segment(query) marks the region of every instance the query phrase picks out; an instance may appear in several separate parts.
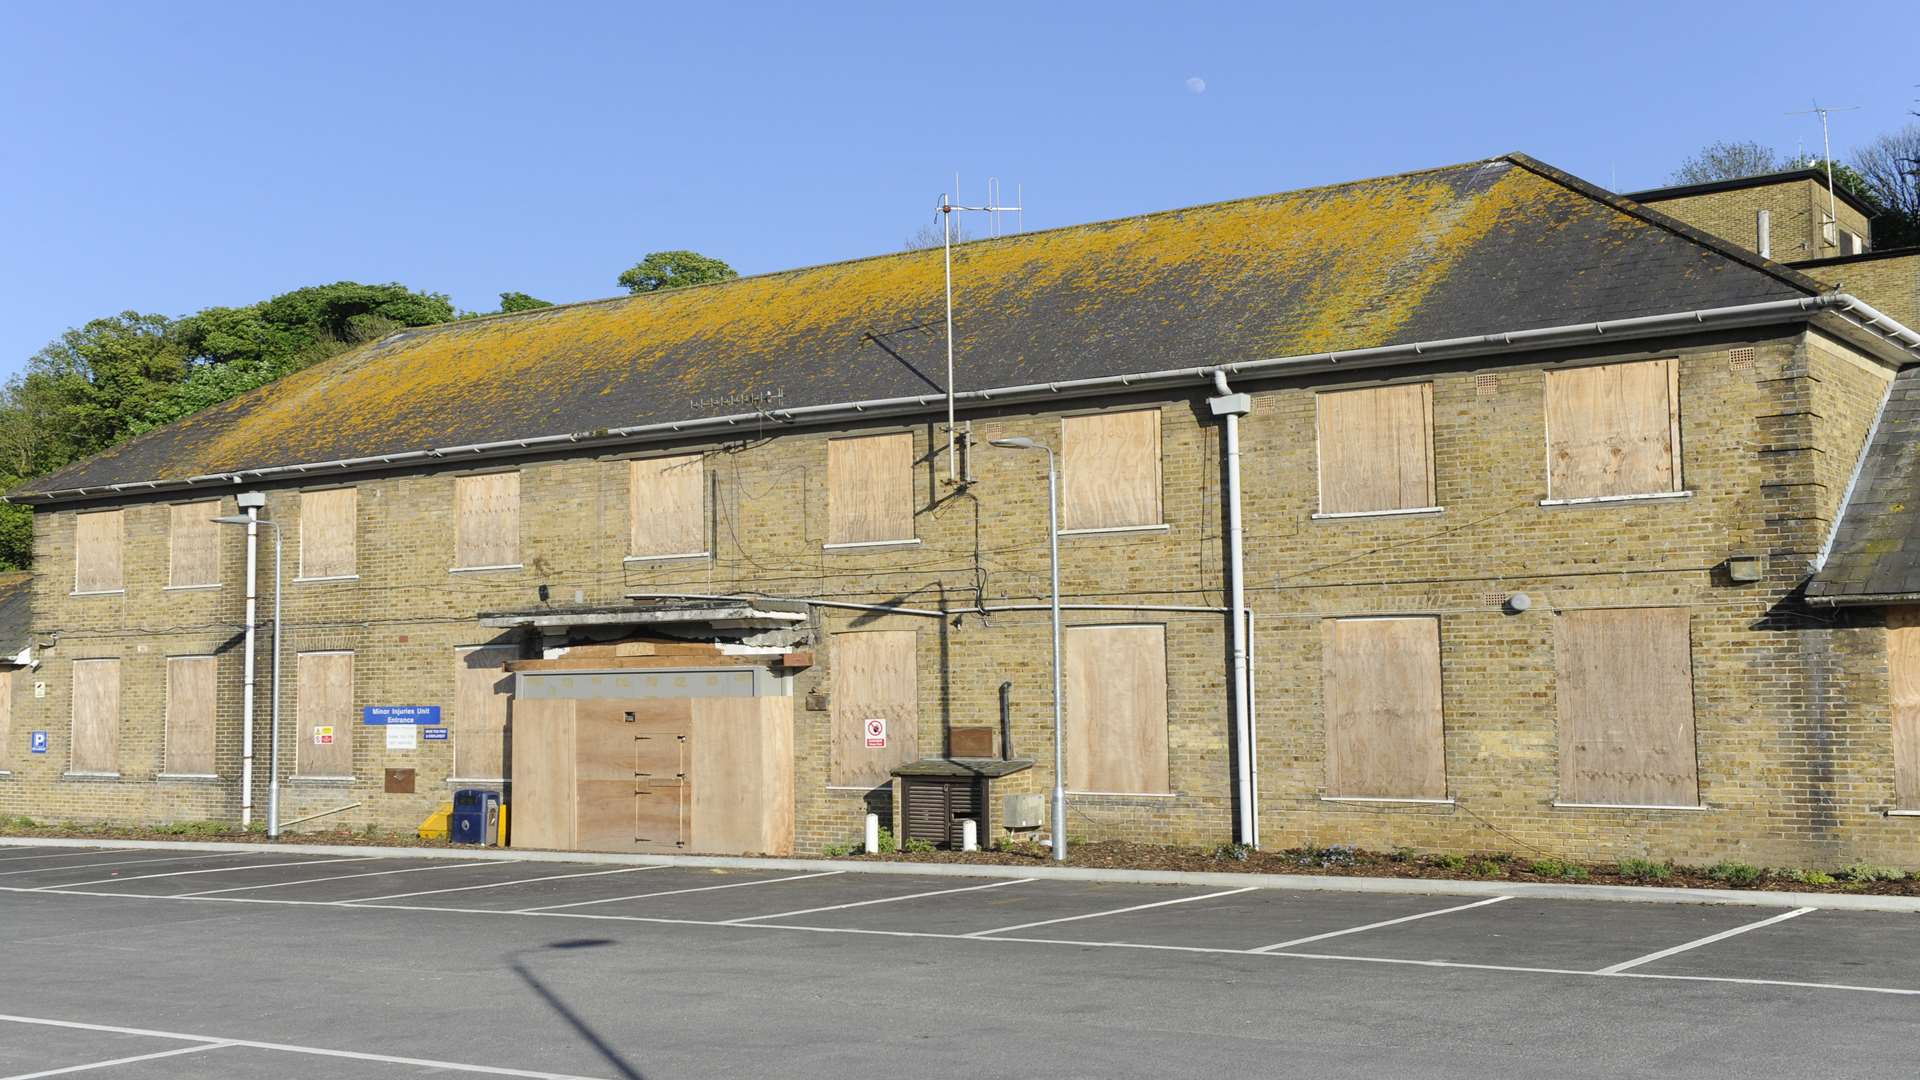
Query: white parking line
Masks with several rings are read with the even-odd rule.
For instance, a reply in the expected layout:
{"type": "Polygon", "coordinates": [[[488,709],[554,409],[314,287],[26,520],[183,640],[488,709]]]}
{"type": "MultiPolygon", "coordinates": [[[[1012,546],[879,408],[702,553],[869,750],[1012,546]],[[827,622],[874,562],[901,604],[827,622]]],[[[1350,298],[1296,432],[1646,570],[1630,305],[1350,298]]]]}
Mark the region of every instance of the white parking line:
{"type": "Polygon", "coordinates": [[[210,855],[205,854],[159,858],[127,859],[81,864],[70,864],[1,871],[0,876],[13,876],[25,874],[127,865],[166,863],[209,859],[241,857],[239,852],[234,854],[210,855]]]}
{"type": "Polygon", "coordinates": [[[51,853],[38,853],[0,856],[0,862],[22,861],[29,859],[46,859],[75,857],[86,855],[129,853],[137,849],[87,848],[79,850],[59,851],[51,853]]]}
{"type": "Polygon", "coordinates": [[[1222,891],[1110,910],[1031,922],[975,932],[960,936],[972,938],[982,937],[1040,926],[1103,917],[1131,912],[1229,896],[1255,890],[1253,886],[1222,891]]]}
{"type": "Polygon", "coordinates": [[[1605,975],[1616,975],[1634,968],[1771,925],[1779,923],[1812,912],[1814,908],[1802,907],[1770,917],[1724,931],[1597,970],[1594,974],[1605,975]]]}
{"type": "Polygon", "coordinates": [[[1509,896],[1499,896],[1475,902],[1445,908],[1290,940],[1249,950],[1256,953],[1271,952],[1305,944],[1420,920],[1446,914],[1477,908],[1511,899],[1509,896]]]}
{"type": "Polygon", "coordinates": [[[898,902],[936,896],[990,889],[1030,882],[1036,879],[1010,879],[979,885],[939,890],[789,911],[780,913],[745,917],[724,921],[728,925],[791,917],[808,914],[898,902]]]}
{"type": "Polygon", "coordinates": [[[129,1027],[0,1014],[0,1021],[59,1028],[141,1036],[209,1044],[208,1049],[231,1046],[315,1056],[452,1070],[471,1073],[526,1078],[530,1080],[602,1080],[593,1077],[428,1059],[214,1036],[199,1035],[129,1027]]]}
{"type": "Polygon", "coordinates": [[[821,872],[708,886],[684,888],[600,899],[520,909],[511,913],[518,914],[539,913],[632,900],[747,887],[838,875],[846,871],[821,872]]]}
{"type": "Polygon", "coordinates": [[[204,1052],[234,1045],[228,1041],[206,1043],[175,1049],[84,1064],[13,1075],[0,1080],[37,1080],[41,1078],[76,1073],[125,1064],[204,1052]]]}
{"type": "Polygon", "coordinates": [[[430,865],[383,871],[331,876],[307,879],[300,879],[256,885],[240,886],[183,894],[190,897],[202,897],[234,892],[316,883],[437,870],[444,870],[498,864],[501,860],[487,860],[478,862],[430,865]]]}
{"type": "Polygon", "coordinates": [[[651,870],[664,869],[664,864],[655,864],[584,873],[552,875],[527,879],[519,879],[459,887],[419,891],[366,898],[361,900],[336,902],[345,907],[420,896],[485,889],[571,878],[589,877],[651,870]]]}
{"type": "Polygon", "coordinates": [[[252,864],[206,869],[126,876],[118,876],[102,879],[42,887],[39,891],[57,891],[67,887],[78,888],[93,885],[153,879],[247,870],[358,861],[370,861],[376,857],[364,856],[351,858],[333,859],[309,859],[291,862],[264,864],[252,864]]]}

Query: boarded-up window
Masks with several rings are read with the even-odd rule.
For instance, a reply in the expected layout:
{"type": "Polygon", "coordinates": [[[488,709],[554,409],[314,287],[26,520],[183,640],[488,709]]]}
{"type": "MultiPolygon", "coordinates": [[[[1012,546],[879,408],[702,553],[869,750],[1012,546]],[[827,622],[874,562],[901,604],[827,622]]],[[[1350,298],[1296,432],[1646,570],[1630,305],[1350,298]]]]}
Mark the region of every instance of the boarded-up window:
{"type": "Polygon", "coordinates": [[[216,500],[171,506],[170,524],[170,587],[185,587],[214,585],[219,583],[219,538],[221,526],[211,520],[219,514],[220,504],[216,500]]]}
{"type": "Polygon", "coordinates": [[[518,656],[517,648],[509,646],[487,646],[457,649],[455,653],[455,706],[453,720],[454,776],[462,779],[503,780],[505,764],[510,760],[508,718],[510,696],[509,681],[504,665],[518,656]]]}
{"type": "Polygon", "coordinates": [[[829,440],[828,447],[828,544],[868,543],[913,540],[914,536],[913,507],[913,437],[910,432],[829,440]]]}
{"type": "Polygon", "coordinates": [[[636,460],[629,463],[630,555],[648,557],[701,554],[706,551],[703,460],[700,454],[636,460]]]}
{"type": "Polygon", "coordinates": [[[1568,369],[1545,373],[1545,405],[1549,458],[1549,496],[1556,500],[1655,494],[1679,490],[1681,482],[1677,361],[1669,359],[1568,369]]]}
{"type": "Polygon", "coordinates": [[[12,720],[14,683],[12,671],[0,671],[0,771],[7,770],[12,759],[12,720]]]}
{"type": "Polygon", "coordinates": [[[171,775],[206,776],[214,774],[216,689],[218,660],[213,657],[173,657],[168,660],[167,686],[165,758],[164,772],[171,775]]]}
{"type": "Polygon", "coordinates": [[[1695,806],[1698,794],[1688,610],[1683,607],[1565,611],[1558,616],[1557,647],[1560,771],[1560,801],[1570,803],[1654,806],[1695,806]]]}
{"type": "Polygon", "coordinates": [[[1887,644],[1891,707],[1890,734],[1896,808],[1920,811],[1920,607],[1897,607],[1888,610],[1887,644]]]}
{"type": "Polygon", "coordinates": [[[1065,634],[1065,734],[1068,788],[1081,792],[1161,794],[1169,792],[1167,680],[1165,629],[1159,625],[1069,627],[1065,634]]]}
{"type": "Polygon", "coordinates": [[[1430,617],[1329,619],[1322,622],[1324,708],[1326,717],[1327,795],[1335,797],[1438,799],[1446,796],[1438,620],[1430,617]]]}
{"type": "Polygon", "coordinates": [[[1320,511],[1326,514],[1375,512],[1429,508],[1435,505],[1432,459],[1432,426],[1431,383],[1422,383],[1320,393],[1316,395],[1317,433],[1319,460],[1320,511]]]}
{"type": "Polygon", "coordinates": [[[519,475],[517,471],[456,478],[456,568],[486,568],[515,566],[519,560],[519,475]]]}
{"type": "Polygon", "coordinates": [[[75,592],[84,593],[120,590],[124,587],[122,564],[124,531],[122,510],[78,514],[75,519],[75,592]]]}
{"type": "Polygon", "coordinates": [[[74,660],[72,667],[72,689],[73,695],[71,771],[77,773],[118,774],[118,733],[120,713],[120,661],[116,659],[74,660]]]}
{"type": "Polygon", "coordinates": [[[298,725],[297,729],[296,774],[303,777],[351,777],[353,773],[352,739],[354,728],[353,703],[353,654],[343,652],[301,653],[297,659],[298,725]]]}
{"type": "Polygon", "coordinates": [[[357,488],[302,492],[300,512],[300,576],[307,579],[349,577],[357,574],[357,488]]]}
{"type": "Polygon", "coordinates": [[[1102,529],[1162,525],[1162,494],[1160,409],[1144,409],[1064,418],[1061,425],[1062,529],[1102,529]]]}
{"type": "Polygon", "coordinates": [[[829,784],[836,786],[878,786],[890,782],[890,768],[917,757],[917,634],[913,631],[863,631],[832,635],[831,747],[829,784]]]}

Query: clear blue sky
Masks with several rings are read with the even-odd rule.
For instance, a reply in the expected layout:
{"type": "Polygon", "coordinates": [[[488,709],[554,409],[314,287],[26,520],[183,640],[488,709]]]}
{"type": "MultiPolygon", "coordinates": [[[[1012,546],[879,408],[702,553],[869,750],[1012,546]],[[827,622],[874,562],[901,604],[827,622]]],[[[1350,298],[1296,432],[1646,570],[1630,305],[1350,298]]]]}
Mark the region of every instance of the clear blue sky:
{"type": "Polygon", "coordinates": [[[960,172],[964,198],[979,199],[987,175],[1023,184],[1031,229],[1475,159],[1517,149],[1621,190],[1658,184],[1681,157],[1720,137],[1818,149],[1818,122],[1784,113],[1821,101],[1864,108],[1837,116],[1836,151],[1905,122],[1919,92],[1920,66],[1876,61],[1885,34],[1910,37],[1916,21],[1909,3],[1854,2],[1821,13],[1800,3],[1595,5],[1133,4],[765,5],[524,3],[94,4],[61,1],[0,8],[0,375],[68,327],[127,308],[176,315],[334,280],[391,281],[450,294],[463,309],[490,310],[503,289],[563,302],[617,293],[614,275],[652,249],[694,247],[752,273],[898,249],[960,172]]]}

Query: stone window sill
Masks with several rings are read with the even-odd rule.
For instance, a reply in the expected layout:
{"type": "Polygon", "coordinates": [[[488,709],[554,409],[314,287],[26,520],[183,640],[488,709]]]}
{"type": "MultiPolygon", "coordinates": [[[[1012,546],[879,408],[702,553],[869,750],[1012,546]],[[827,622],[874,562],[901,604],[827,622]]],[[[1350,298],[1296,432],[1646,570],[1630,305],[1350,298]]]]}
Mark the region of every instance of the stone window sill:
{"type": "Polygon", "coordinates": [[[1570,507],[1640,503],[1691,498],[1694,492],[1690,490],[1614,496],[1598,496],[1566,499],[1546,498],[1539,501],[1538,505],[1545,507],[1570,507]]]}
{"type": "Polygon", "coordinates": [[[456,574],[506,571],[516,571],[524,569],[524,564],[517,563],[515,564],[507,564],[465,567],[451,567],[448,572],[456,574]]]}
{"type": "Polygon", "coordinates": [[[1429,515],[1436,515],[1444,512],[1444,507],[1438,506],[1365,511],[1339,512],[1316,512],[1311,515],[1312,520],[1337,520],[1429,515]]]}
{"type": "Polygon", "coordinates": [[[1115,535],[1149,533],[1170,533],[1170,525],[1166,523],[1154,524],[1091,528],[1061,529],[1058,534],[1062,537],[1115,535]]]}
{"type": "Polygon", "coordinates": [[[81,771],[67,771],[63,775],[62,779],[88,781],[117,781],[123,779],[122,774],[115,772],[81,771]]]}
{"type": "Polygon", "coordinates": [[[711,558],[711,551],[669,554],[637,555],[629,555],[624,557],[622,561],[626,564],[695,560],[711,558]]]}
{"type": "Polygon", "coordinates": [[[1641,804],[1617,804],[1566,802],[1556,801],[1551,804],[1556,809],[1578,809],[1662,811],[1703,812],[1711,808],[1704,805],[1641,804]]]}
{"type": "Polygon", "coordinates": [[[310,577],[297,577],[291,580],[295,584],[328,583],[347,582],[360,580],[358,573],[347,575],[334,575],[310,577]]]}
{"type": "Polygon", "coordinates": [[[1456,804],[1454,798],[1387,797],[1351,796],[1319,796],[1319,801],[1335,803],[1390,804],[1419,805],[1433,805],[1452,806],[1456,804]]]}
{"type": "Polygon", "coordinates": [[[351,776],[292,776],[287,779],[287,783],[294,785],[332,786],[342,786],[349,785],[355,782],[356,778],[351,776]]]}
{"type": "Polygon", "coordinates": [[[85,591],[77,590],[70,593],[71,597],[117,596],[126,594],[125,587],[116,589],[102,590],[89,590],[85,591]]]}
{"type": "Polygon", "coordinates": [[[824,551],[903,546],[915,546],[920,545],[922,541],[918,538],[849,542],[826,543],[822,545],[824,551]]]}
{"type": "Polygon", "coordinates": [[[170,585],[163,588],[163,592],[216,591],[221,589],[222,585],[218,583],[210,584],[184,585],[170,585]]]}
{"type": "Polygon", "coordinates": [[[221,777],[216,774],[183,774],[161,773],[156,776],[157,781],[174,782],[199,783],[204,784],[221,782],[221,777]]]}

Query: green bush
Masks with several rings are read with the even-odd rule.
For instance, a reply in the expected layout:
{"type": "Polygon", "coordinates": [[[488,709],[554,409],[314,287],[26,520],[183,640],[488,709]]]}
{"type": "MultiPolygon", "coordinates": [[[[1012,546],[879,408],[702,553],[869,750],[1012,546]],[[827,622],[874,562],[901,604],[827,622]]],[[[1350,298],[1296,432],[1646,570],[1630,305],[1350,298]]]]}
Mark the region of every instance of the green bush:
{"type": "Polygon", "coordinates": [[[1243,862],[1250,858],[1252,850],[1248,845],[1237,843],[1224,843],[1213,849],[1212,856],[1215,860],[1243,862]]]}
{"type": "Polygon", "coordinates": [[[1863,862],[1857,862],[1849,865],[1841,870],[1837,876],[1843,881],[1862,884],[1878,881],[1900,881],[1907,875],[1903,872],[1889,867],[1879,866],[1863,862]]]}
{"type": "Polygon", "coordinates": [[[1489,877],[1502,876],[1504,868],[1501,862],[1495,859],[1486,858],[1475,860],[1468,868],[1470,873],[1478,877],[1489,877]]]}
{"type": "Polygon", "coordinates": [[[1763,872],[1759,867],[1739,862],[1723,860],[1709,868],[1708,875],[1714,880],[1738,887],[1750,886],[1761,880],[1763,872]]]}
{"type": "Polygon", "coordinates": [[[930,853],[936,850],[934,843],[921,839],[908,839],[901,844],[901,850],[908,853],[923,854],[930,853]]]}
{"type": "Polygon", "coordinates": [[[1666,881],[1672,876],[1672,866],[1667,863],[1635,858],[1620,859],[1618,870],[1622,876],[1638,881],[1666,881]]]}
{"type": "Polygon", "coordinates": [[[1451,853],[1445,853],[1432,856],[1430,862],[1435,867],[1451,871],[1458,871],[1466,868],[1467,862],[1464,856],[1451,853]]]}
{"type": "Polygon", "coordinates": [[[5,826],[18,829],[34,829],[40,827],[38,822],[30,817],[22,815],[4,821],[5,826]]]}
{"type": "Polygon", "coordinates": [[[1588,871],[1584,866],[1571,862],[1555,858],[1546,858],[1533,861],[1529,868],[1536,875],[1574,880],[1585,880],[1588,876],[1588,871]]]}
{"type": "Polygon", "coordinates": [[[1831,885],[1836,883],[1836,878],[1829,874],[1818,870],[1792,869],[1776,870],[1777,875],[1785,880],[1804,885],[1831,885]]]}
{"type": "Polygon", "coordinates": [[[899,848],[898,841],[890,829],[882,827],[878,833],[878,853],[885,854],[892,854],[898,852],[899,848]]]}

